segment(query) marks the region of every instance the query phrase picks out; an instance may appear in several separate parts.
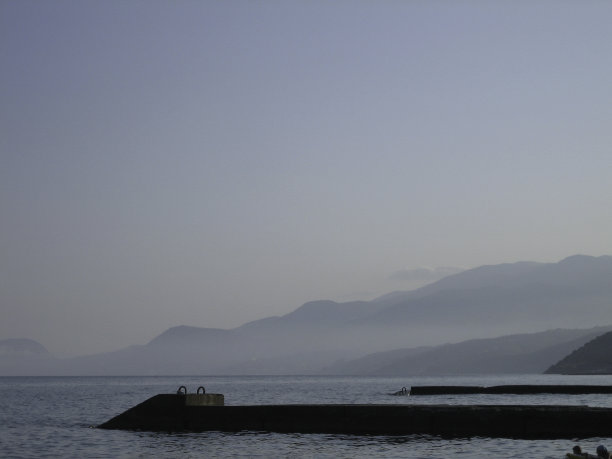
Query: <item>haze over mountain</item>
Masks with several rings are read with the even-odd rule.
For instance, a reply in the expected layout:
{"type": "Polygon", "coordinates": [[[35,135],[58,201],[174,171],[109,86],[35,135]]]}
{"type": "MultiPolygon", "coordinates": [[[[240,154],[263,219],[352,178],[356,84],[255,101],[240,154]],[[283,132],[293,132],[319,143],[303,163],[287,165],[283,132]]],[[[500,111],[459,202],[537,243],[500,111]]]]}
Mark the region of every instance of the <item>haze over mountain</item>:
{"type": "Polygon", "coordinates": [[[612,292],[612,256],[593,257],[576,255],[555,263],[520,263],[485,266],[462,272],[415,291],[382,299],[384,306],[380,311],[367,318],[368,326],[380,326],[389,333],[394,329],[399,331],[406,327],[412,329],[411,338],[418,338],[420,344],[430,344],[433,336],[439,342],[443,333],[447,333],[449,341],[479,337],[491,337],[511,333],[540,331],[555,328],[583,328],[612,322],[612,310],[610,303],[612,292]]]}
{"type": "Polygon", "coordinates": [[[328,374],[363,375],[407,376],[455,375],[468,374],[519,374],[542,373],[549,367],[550,363],[564,357],[585,343],[609,331],[612,326],[587,329],[558,329],[536,333],[509,335],[496,338],[476,339],[453,344],[409,349],[402,349],[372,354],[354,360],[336,363],[323,371],[328,374]]]}
{"type": "MultiPolygon", "coordinates": [[[[449,276],[435,283],[413,291],[392,293],[371,301],[340,303],[329,301],[309,302],[289,314],[257,320],[231,330],[182,326],[169,329],[143,346],[134,346],[115,352],[58,360],[54,372],[61,374],[266,374],[316,373],[337,363],[378,352],[402,348],[415,348],[513,334],[565,328],[570,331],[550,332],[546,335],[505,338],[510,347],[523,343],[527,348],[512,357],[516,360],[532,361],[532,368],[546,369],[554,361],[544,362],[546,358],[557,360],[593,331],[571,331],[612,323],[612,257],[571,256],[557,263],[522,263],[485,266],[449,276]],[[541,359],[533,360],[539,351],[541,359]]],[[[448,348],[429,351],[421,349],[407,351],[406,359],[424,359],[431,362],[428,370],[423,360],[413,367],[428,372],[444,372],[443,357],[436,356],[441,352],[447,357],[452,354],[448,348]]],[[[482,363],[470,363],[464,358],[486,343],[472,341],[452,348],[463,355],[465,369],[486,368],[482,363]]],[[[410,365],[390,362],[391,368],[379,367],[377,372],[392,372],[410,365]]],[[[486,357],[492,361],[503,356],[501,352],[486,357]]],[[[506,362],[505,368],[511,368],[513,364],[506,362]]],[[[461,371],[460,366],[451,371],[461,371]]]]}
{"type": "MultiPolygon", "coordinates": [[[[60,357],[99,353],[145,343],[174,325],[233,330],[249,321],[287,314],[305,302],[322,299],[343,302],[373,299],[393,290],[412,290],[456,269],[524,260],[552,262],[574,253],[601,254],[610,252],[612,186],[610,144],[612,51],[612,2],[532,1],[213,1],[77,1],[9,1],[0,2],[0,338],[32,338],[60,357]]],[[[396,312],[380,310],[379,324],[394,322],[396,312]]],[[[440,323],[429,341],[437,344],[447,332],[440,323]]],[[[432,308],[447,309],[444,298],[430,298],[432,308]]],[[[414,326],[410,333],[415,344],[424,338],[414,326]]],[[[406,346],[400,327],[393,346],[406,346]]],[[[470,338],[468,329],[447,339],[470,338]]]]}
{"type": "Polygon", "coordinates": [[[24,338],[22,339],[10,339],[0,340],[0,375],[13,375],[52,374],[57,372],[56,365],[58,362],[48,351],[43,345],[33,340],[24,338]]]}

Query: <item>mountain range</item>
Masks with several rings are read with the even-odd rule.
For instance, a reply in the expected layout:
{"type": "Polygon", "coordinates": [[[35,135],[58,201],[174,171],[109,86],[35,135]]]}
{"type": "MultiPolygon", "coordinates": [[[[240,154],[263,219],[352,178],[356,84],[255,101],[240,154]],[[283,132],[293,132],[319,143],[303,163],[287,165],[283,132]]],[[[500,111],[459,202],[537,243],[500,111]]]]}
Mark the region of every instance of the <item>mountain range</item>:
{"type": "MultiPolygon", "coordinates": [[[[287,315],[260,319],[231,330],[180,326],[169,329],[145,345],[134,346],[114,352],[67,359],[38,358],[28,367],[28,359],[21,359],[20,370],[24,374],[146,375],[151,374],[279,374],[350,373],[356,369],[363,374],[446,374],[460,372],[540,372],[607,329],[594,327],[612,324],[612,256],[595,257],[576,255],[554,263],[523,262],[480,267],[454,274],[419,289],[405,292],[393,292],[371,301],[340,303],[324,300],[307,303],[287,315]]],[[[4,355],[0,360],[0,374],[11,372],[4,355]]]]}
{"type": "Polygon", "coordinates": [[[357,359],[335,364],[324,372],[337,375],[421,376],[476,374],[537,374],[545,372],[557,373],[555,367],[551,367],[551,362],[557,362],[587,343],[603,334],[612,335],[612,326],[587,329],[559,329],[536,333],[509,335],[496,338],[467,340],[459,343],[428,347],[395,350],[371,354],[357,359]]]}

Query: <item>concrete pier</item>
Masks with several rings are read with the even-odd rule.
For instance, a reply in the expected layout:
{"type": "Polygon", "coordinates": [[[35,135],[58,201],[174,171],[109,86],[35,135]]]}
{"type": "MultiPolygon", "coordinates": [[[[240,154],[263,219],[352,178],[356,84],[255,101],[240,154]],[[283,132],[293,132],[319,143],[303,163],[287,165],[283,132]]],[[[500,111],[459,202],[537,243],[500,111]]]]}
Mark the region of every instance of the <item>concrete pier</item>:
{"type": "Polygon", "coordinates": [[[201,406],[187,405],[185,395],[161,394],[149,399],[99,426],[104,429],[113,429],[175,432],[230,431],[250,431],[349,434],[371,434],[388,435],[429,434],[447,437],[460,437],[479,436],[521,438],[569,438],[612,437],[612,409],[580,406],[477,405],[344,405],[261,405],[239,406],[201,406]]]}
{"type": "Polygon", "coordinates": [[[606,385],[502,385],[489,387],[475,386],[411,386],[410,395],[437,395],[482,394],[512,394],[517,395],[540,394],[612,394],[612,386],[606,385]]]}
{"type": "Polygon", "coordinates": [[[186,406],[224,406],[224,396],[221,394],[184,394],[185,399],[184,402],[186,406]]]}

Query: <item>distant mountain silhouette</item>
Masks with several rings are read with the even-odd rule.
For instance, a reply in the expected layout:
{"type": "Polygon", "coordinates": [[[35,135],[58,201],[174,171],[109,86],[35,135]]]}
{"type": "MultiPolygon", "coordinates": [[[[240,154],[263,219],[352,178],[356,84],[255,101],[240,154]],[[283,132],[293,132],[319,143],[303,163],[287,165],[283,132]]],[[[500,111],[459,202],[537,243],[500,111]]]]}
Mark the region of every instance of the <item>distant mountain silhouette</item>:
{"type": "Polygon", "coordinates": [[[402,349],[372,354],[350,361],[338,363],[327,368],[323,373],[343,375],[425,376],[438,375],[481,374],[509,374],[542,373],[547,369],[551,362],[607,331],[612,327],[598,327],[585,330],[554,330],[530,334],[522,334],[503,336],[498,338],[470,340],[454,344],[408,349],[402,349]]]}
{"type": "MultiPolygon", "coordinates": [[[[425,368],[426,360],[430,361],[428,372],[459,371],[483,368],[482,361],[471,361],[468,355],[477,353],[478,342],[472,350],[469,343],[441,351],[440,344],[560,329],[584,329],[612,323],[612,256],[595,257],[576,255],[555,263],[524,262],[480,267],[449,276],[422,288],[407,292],[394,292],[371,301],[340,303],[325,300],[306,303],[289,314],[253,321],[231,330],[182,326],[169,329],[145,345],[134,346],[115,352],[61,360],[53,367],[57,374],[305,374],[316,373],[341,361],[350,361],[370,354],[398,349],[412,349],[403,356],[411,360],[401,364],[387,356],[389,367],[379,366],[379,371],[391,374],[399,368],[425,368]],[[451,350],[460,354],[443,364],[444,358],[451,350]]],[[[523,356],[505,353],[507,370],[513,358],[517,368],[545,368],[564,356],[551,348],[559,344],[559,352],[569,353],[572,349],[557,341],[549,348],[526,348],[523,356]],[[534,355],[542,352],[539,361],[534,355]]],[[[491,371],[502,353],[491,355],[491,371]]],[[[515,345],[528,343],[531,338],[524,336],[515,345]]]]}
{"type": "Polygon", "coordinates": [[[12,339],[0,340],[0,355],[14,355],[18,356],[39,355],[49,355],[48,351],[42,344],[30,339],[20,338],[22,339],[12,339]]]}
{"type": "Polygon", "coordinates": [[[54,373],[56,360],[42,344],[30,339],[20,338],[22,339],[12,339],[0,340],[0,375],[41,375],[54,373]]]}
{"type": "Polygon", "coordinates": [[[183,348],[187,348],[194,345],[198,346],[202,346],[207,344],[212,345],[217,345],[221,343],[225,340],[231,339],[233,332],[228,330],[220,329],[191,327],[189,326],[178,326],[169,329],[149,342],[148,346],[153,347],[168,347],[177,346],[183,348]]]}
{"type": "Polygon", "coordinates": [[[555,374],[612,374],[612,332],[608,332],[595,338],[572,352],[561,360],[547,369],[546,373],[555,374]]]}
{"type": "Polygon", "coordinates": [[[417,325],[428,332],[447,329],[453,338],[461,337],[469,338],[476,324],[493,336],[514,332],[532,332],[553,328],[583,328],[612,322],[612,257],[608,256],[596,257],[577,255],[565,259],[558,263],[549,264],[525,262],[480,267],[448,277],[428,286],[400,295],[396,293],[389,299],[378,299],[386,306],[376,314],[367,318],[368,324],[389,328],[401,328],[417,325]]]}

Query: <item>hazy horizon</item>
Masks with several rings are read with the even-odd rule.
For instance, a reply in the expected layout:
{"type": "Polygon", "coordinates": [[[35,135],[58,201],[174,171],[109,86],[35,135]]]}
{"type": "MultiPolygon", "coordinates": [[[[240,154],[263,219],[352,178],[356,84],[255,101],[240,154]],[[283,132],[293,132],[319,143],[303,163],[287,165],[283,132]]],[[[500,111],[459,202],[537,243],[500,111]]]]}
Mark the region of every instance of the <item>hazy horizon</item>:
{"type": "Polygon", "coordinates": [[[395,290],[410,290],[455,269],[521,261],[556,262],[573,254],[602,255],[611,253],[612,156],[610,151],[612,48],[611,3],[592,1],[491,2],[479,1],[261,1],[144,2],[63,0],[45,2],[25,1],[0,3],[0,256],[0,338],[32,338],[57,355],[80,355],[142,344],[176,324],[229,329],[259,318],[289,313],[309,300],[367,300],[395,290]]]}

